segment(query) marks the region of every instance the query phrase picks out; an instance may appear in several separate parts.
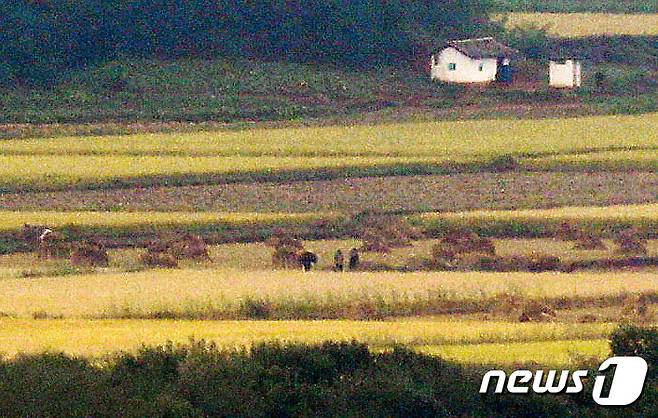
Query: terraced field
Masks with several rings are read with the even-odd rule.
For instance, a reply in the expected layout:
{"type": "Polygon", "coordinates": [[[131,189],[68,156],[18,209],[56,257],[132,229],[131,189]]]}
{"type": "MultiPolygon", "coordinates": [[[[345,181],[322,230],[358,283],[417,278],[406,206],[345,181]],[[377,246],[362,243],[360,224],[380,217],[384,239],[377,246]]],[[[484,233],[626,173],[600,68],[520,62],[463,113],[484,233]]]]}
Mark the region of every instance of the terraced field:
{"type": "MultiPolygon", "coordinates": [[[[441,235],[447,227],[462,226],[496,238],[497,253],[502,256],[548,254],[572,261],[618,258],[608,238],[621,229],[635,226],[650,238],[647,256],[657,256],[658,214],[656,188],[658,161],[657,114],[545,120],[426,122],[363,126],[289,128],[95,137],[10,140],[0,142],[0,248],[1,252],[26,251],[18,233],[24,223],[47,224],[73,240],[97,238],[117,247],[139,245],[169,232],[192,231],[214,242],[262,241],[279,225],[309,239],[305,246],[321,257],[314,272],[271,270],[271,249],[260,243],[233,243],[211,247],[212,261],[183,261],[176,270],[149,269],[139,261],[143,248],[112,248],[108,267],[79,267],[66,260],[42,260],[33,252],[0,255],[0,351],[10,354],[51,349],[89,356],[192,337],[210,339],[228,347],[275,339],[310,342],[358,338],[381,350],[401,342],[421,351],[468,363],[510,365],[516,362],[538,362],[551,366],[608,356],[607,336],[620,320],[633,319],[649,325],[658,318],[656,270],[651,268],[567,273],[400,272],[369,271],[338,274],[330,271],[335,249],[359,246],[350,220],[355,213],[374,208],[399,212],[431,237],[441,235]],[[571,244],[549,238],[564,220],[604,234],[610,250],[576,251],[571,244]],[[520,314],[535,306],[550,306],[556,315],[545,322],[519,323],[520,314]]],[[[416,259],[428,256],[437,240],[425,239],[386,255],[363,254],[364,261],[401,270],[416,259]]]]}
{"type": "MultiPolygon", "coordinates": [[[[508,169],[509,161],[499,159],[515,157],[524,168],[547,169],[544,159],[559,155],[588,154],[572,163],[577,168],[624,168],[637,163],[644,169],[658,168],[658,137],[652,127],[658,119],[658,113],[640,116],[614,116],[553,120],[489,121],[476,121],[398,124],[371,126],[296,128],[207,133],[138,135],[117,137],[66,138],[4,141],[0,144],[0,189],[7,191],[48,190],[194,184],[275,180],[282,181],[344,177],[465,171],[486,171],[508,169]]],[[[570,166],[567,160],[559,163],[567,170],[570,166]]]]}

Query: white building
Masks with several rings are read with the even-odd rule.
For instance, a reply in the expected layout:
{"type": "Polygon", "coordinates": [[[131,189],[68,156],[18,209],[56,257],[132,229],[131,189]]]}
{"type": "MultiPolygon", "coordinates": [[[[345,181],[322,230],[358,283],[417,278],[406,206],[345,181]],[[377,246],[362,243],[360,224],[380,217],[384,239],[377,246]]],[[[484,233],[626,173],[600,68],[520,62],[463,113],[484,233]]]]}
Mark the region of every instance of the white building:
{"type": "Polygon", "coordinates": [[[431,57],[431,79],[457,83],[483,83],[495,81],[512,82],[512,61],[518,57],[517,51],[498,42],[490,37],[484,38],[449,41],[443,50],[431,57]]]}
{"type": "Polygon", "coordinates": [[[551,87],[562,88],[573,88],[581,86],[581,63],[574,59],[568,59],[561,61],[551,60],[549,64],[549,84],[551,87]]]}

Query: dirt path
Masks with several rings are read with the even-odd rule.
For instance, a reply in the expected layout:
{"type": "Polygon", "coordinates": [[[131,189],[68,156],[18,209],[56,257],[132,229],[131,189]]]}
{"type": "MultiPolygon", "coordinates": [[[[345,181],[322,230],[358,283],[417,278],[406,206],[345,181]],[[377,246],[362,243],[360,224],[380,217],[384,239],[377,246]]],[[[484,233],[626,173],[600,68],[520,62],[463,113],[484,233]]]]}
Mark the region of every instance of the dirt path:
{"type": "Polygon", "coordinates": [[[613,205],[658,202],[658,173],[644,172],[616,172],[578,173],[541,172],[536,173],[516,172],[512,173],[488,173],[372,178],[356,178],[325,181],[311,181],[276,184],[271,183],[142,188],[96,191],[75,191],[0,195],[0,210],[159,210],[294,212],[323,211],[360,211],[371,208],[394,211],[454,211],[476,209],[512,209],[566,206],[613,205]]]}

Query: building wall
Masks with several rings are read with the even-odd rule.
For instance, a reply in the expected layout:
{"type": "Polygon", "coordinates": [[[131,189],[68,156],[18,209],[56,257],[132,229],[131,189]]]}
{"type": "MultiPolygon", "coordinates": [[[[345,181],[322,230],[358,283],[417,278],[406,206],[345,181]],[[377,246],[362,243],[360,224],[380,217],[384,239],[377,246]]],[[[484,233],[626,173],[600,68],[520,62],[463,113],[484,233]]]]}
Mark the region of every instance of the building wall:
{"type": "Polygon", "coordinates": [[[566,60],[563,64],[555,61],[550,61],[549,66],[549,82],[550,86],[560,88],[567,88],[580,87],[581,83],[581,66],[580,62],[572,60],[566,60]]]}
{"type": "Polygon", "coordinates": [[[438,55],[432,56],[431,78],[447,82],[464,83],[489,82],[495,80],[497,71],[497,61],[495,58],[477,59],[473,59],[463,54],[454,48],[448,47],[443,50],[438,55]],[[450,64],[454,64],[456,69],[452,70],[449,69],[450,64]]]}

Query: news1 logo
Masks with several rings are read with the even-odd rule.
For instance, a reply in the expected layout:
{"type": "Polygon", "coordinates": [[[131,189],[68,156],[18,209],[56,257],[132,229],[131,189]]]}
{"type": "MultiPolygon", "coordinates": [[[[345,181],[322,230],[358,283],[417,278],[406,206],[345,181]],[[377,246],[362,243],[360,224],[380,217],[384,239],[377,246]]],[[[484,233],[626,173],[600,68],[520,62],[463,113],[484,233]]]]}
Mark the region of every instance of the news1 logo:
{"type": "MultiPolygon", "coordinates": [[[[506,389],[509,394],[524,394],[532,391],[539,394],[546,393],[555,394],[564,393],[573,394],[582,392],[584,388],[582,380],[588,376],[588,370],[579,370],[572,372],[564,369],[557,380],[558,371],[548,370],[544,379],[544,369],[533,372],[529,370],[517,370],[511,373],[509,377],[503,370],[491,370],[484,375],[481,384],[480,393],[487,393],[492,379],[497,378],[494,393],[502,393],[506,389]]],[[[641,396],[644,386],[648,369],[646,361],[640,357],[620,357],[611,357],[601,364],[598,371],[603,372],[615,367],[614,373],[606,395],[603,395],[608,377],[600,374],[595,377],[592,395],[593,399],[598,405],[607,406],[623,406],[632,404],[641,396]]]]}

